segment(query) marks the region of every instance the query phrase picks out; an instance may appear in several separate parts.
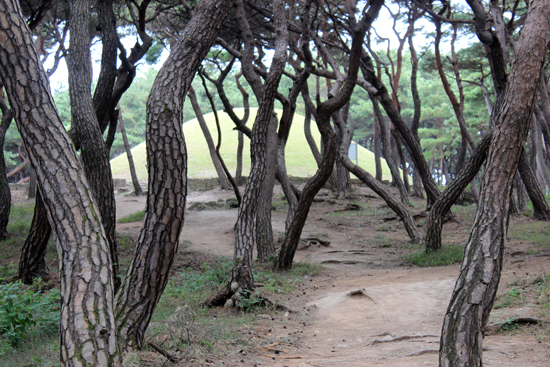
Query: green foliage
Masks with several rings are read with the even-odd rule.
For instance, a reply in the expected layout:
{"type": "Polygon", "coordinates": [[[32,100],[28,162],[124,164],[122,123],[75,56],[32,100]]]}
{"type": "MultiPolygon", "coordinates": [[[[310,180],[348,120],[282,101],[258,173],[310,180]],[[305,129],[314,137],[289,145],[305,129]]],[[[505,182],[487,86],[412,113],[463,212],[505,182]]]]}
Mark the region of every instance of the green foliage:
{"type": "Polygon", "coordinates": [[[20,205],[13,205],[11,209],[10,214],[9,222],[7,230],[11,235],[20,236],[26,236],[30,229],[34,212],[34,208],[32,203],[25,203],[20,205]]]}
{"type": "Polygon", "coordinates": [[[118,220],[119,223],[125,223],[138,222],[143,220],[145,215],[145,211],[143,210],[144,211],[139,211],[137,212],[121,218],[119,219],[118,220]]]}
{"type": "Polygon", "coordinates": [[[459,245],[447,245],[436,251],[425,251],[424,249],[414,252],[406,257],[406,261],[421,267],[431,267],[444,266],[462,262],[463,257],[464,247],[459,245]]]}
{"type": "Polygon", "coordinates": [[[536,221],[529,221],[527,222],[521,222],[509,227],[508,235],[510,239],[523,242],[527,242],[542,248],[550,248],[550,243],[548,239],[550,235],[550,225],[548,222],[536,221]]]}
{"type": "Polygon", "coordinates": [[[20,282],[15,283],[0,285],[0,354],[12,348],[17,348],[21,347],[26,338],[33,334],[47,334],[57,332],[59,325],[59,292],[53,290],[46,293],[33,291],[30,287],[25,286],[20,282]]]}
{"type": "Polygon", "coordinates": [[[508,307],[520,303],[523,299],[521,292],[517,287],[514,287],[504,295],[498,299],[500,300],[495,304],[494,308],[496,309],[508,307]]]}

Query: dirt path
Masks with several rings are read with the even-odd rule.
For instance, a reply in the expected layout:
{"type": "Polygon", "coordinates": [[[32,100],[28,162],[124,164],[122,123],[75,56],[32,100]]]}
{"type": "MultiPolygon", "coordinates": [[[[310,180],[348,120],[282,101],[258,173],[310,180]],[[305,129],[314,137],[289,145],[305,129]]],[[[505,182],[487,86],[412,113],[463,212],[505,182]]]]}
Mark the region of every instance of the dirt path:
{"type": "MultiPolygon", "coordinates": [[[[392,214],[379,199],[373,199],[369,190],[361,188],[350,201],[338,202],[326,197],[313,205],[303,236],[315,236],[331,242],[330,247],[311,246],[297,252],[296,261],[306,260],[325,264],[326,269],[321,276],[306,279],[289,299],[289,304],[297,313],[284,314],[256,330],[258,349],[241,361],[226,361],[226,366],[375,366],[437,366],[437,352],[442,321],[459,269],[458,265],[433,268],[413,268],[403,263],[402,256],[412,251],[401,225],[396,222],[381,222],[381,217],[392,214]],[[372,216],[356,216],[341,209],[358,200],[372,212],[372,216]],[[399,337],[406,337],[401,340],[387,341],[399,337]]],[[[234,233],[233,227],[238,214],[237,209],[187,211],[181,242],[181,251],[231,257],[233,253],[234,233]]],[[[535,332],[527,328],[514,333],[490,335],[485,338],[484,366],[550,366],[550,343],[537,337],[535,332]]],[[[507,253],[501,281],[501,288],[539,275],[550,270],[547,258],[529,257],[518,262],[512,261],[511,252],[524,249],[521,244],[511,244],[507,253]]],[[[505,308],[492,311],[492,320],[501,321],[513,316],[536,316],[536,305],[527,303],[519,308],[505,308]]],[[[208,192],[189,193],[188,206],[194,203],[223,202],[234,195],[228,191],[213,190],[208,192]]],[[[446,225],[447,242],[466,241],[472,218],[446,225]]],[[[119,217],[144,209],[145,199],[118,195],[117,200],[119,217]]],[[[274,233],[284,231],[284,211],[273,211],[274,233]]],[[[140,223],[119,225],[118,230],[124,233],[134,233],[140,229],[140,223]]]]}

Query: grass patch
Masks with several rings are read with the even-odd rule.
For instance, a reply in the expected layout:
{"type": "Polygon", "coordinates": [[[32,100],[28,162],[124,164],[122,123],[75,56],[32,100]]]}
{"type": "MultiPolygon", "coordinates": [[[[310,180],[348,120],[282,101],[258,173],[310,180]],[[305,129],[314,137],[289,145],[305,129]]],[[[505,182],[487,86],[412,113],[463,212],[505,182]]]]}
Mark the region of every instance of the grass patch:
{"type": "Polygon", "coordinates": [[[119,219],[118,220],[119,223],[129,223],[143,221],[145,215],[145,211],[143,210],[144,211],[139,211],[137,212],[121,218],[119,219]]]}
{"type": "Polygon", "coordinates": [[[516,287],[514,287],[504,295],[500,297],[499,298],[496,303],[494,307],[496,309],[504,308],[507,307],[519,304],[523,301],[523,297],[520,290],[516,287]]]}
{"type": "Polygon", "coordinates": [[[423,249],[415,252],[407,256],[405,260],[415,265],[423,267],[429,267],[444,266],[462,262],[463,257],[464,247],[459,245],[447,245],[436,251],[431,251],[427,252],[423,249]]]}
{"type": "Polygon", "coordinates": [[[509,238],[521,242],[527,242],[542,248],[550,248],[550,243],[548,239],[550,235],[550,223],[546,222],[538,221],[528,221],[515,224],[516,225],[510,227],[508,233],[509,238]]]}

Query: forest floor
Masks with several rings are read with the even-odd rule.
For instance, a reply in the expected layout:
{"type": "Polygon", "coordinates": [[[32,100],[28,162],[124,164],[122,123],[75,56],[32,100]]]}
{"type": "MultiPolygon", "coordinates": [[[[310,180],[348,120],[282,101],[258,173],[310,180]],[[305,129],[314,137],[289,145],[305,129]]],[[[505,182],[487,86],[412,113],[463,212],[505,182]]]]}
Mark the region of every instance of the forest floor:
{"type": "MultiPolygon", "coordinates": [[[[442,321],[460,268],[460,264],[434,267],[421,267],[411,264],[408,256],[421,250],[420,246],[411,244],[401,222],[389,219],[395,214],[366,187],[355,187],[346,199],[335,200],[326,189],[318,195],[311,210],[301,238],[314,237],[331,243],[327,246],[300,246],[294,263],[322,264],[314,275],[295,278],[285,292],[262,292],[266,297],[289,307],[289,311],[255,309],[251,314],[225,309],[210,311],[211,318],[205,324],[192,326],[193,317],[183,316],[186,300],[177,298],[176,283],[171,283],[165,292],[172,295],[172,308],[160,307],[165,315],[156,317],[147,336],[174,355],[182,356],[181,350],[168,350],[167,334],[174,336],[177,325],[186,324],[178,333],[198,335],[201,328],[212,330],[217,319],[235,318],[237,334],[220,346],[205,341],[207,348],[197,349],[179,363],[172,364],[152,350],[126,355],[126,366],[320,366],[436,366],[442,321]],[[171,334],[155,327],[172,319],[171,334]]],[[[509,239],[506,250],[498,295],[489,323],[505,322],[502,327],[489,333],[483,341],[485,366],[550,366],[550,316],[548,276],[550,272],[550,224],[533,221],[528,215],[510,217],[509,239]],[[511,321],[516,317],[533,317],[547,321],[534,325],[516,325],[511,321]]],[[[189,268],[200,269],[206,262],[215,266],[217,258],[224,257],[229,259],[233,256],[234,228],[238,210],[225,208],[224,203],[233,196],[232,192],[213,190],[204,192],[190,192],[180,248],[174,263],[173,277],[189,268]]],[[[475,205],[453,207],[457,219],[444,225],[444,246],[466,244],[475,214],[475,205]]],[[[144,209],[146,198],[117,193],[117,219],[144,209]]],[[[275,188],[273,223],[275,238],[282,237],[287,210],[279,188],[275,188]]],[[[141,221],[117,225],[118,236],[136,241],[141,229],[141,221]]],[[[132,245],[128,244],[120,247],[122,267],[131,261],[132,245]]],[[[411,210],[416,215],[424,210],[425,201],[413,199],[411,210]]],[[[0,261],[0,266],[17,260],[15,253],[12,259],[5,256],[0,261]]],[[[421,226],[426,218],[422,218],[418,222],[421,226]]]]}

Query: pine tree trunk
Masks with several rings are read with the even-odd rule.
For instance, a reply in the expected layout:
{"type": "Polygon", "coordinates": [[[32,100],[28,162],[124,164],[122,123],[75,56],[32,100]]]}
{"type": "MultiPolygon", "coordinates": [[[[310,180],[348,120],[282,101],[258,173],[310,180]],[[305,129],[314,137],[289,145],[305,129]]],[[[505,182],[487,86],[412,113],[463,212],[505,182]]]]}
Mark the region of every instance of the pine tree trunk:
{"type": "Polygon", "coordinates": [[[231,188],[229,181],[226,176],[222,166],[216,152],[216,148],[209,130],[197,100],[195,92],[193,88],[191,87],[188,92],[188,96],[206,141],[209,151],[211,159],[217,173],[220,184],[221,190],[227,190],[231,188]]]}
{"type": "Polygon", "coordinates": [[[441,336],[439,362],[441,367],[483,366],[482,351],[483,335],[495,297],[500,277],[507,232],[509,203],[511,186],[528,132],[533,104],[535,103],[540,73],[550,35],[550,10],[545,0],[531,0],[529,4],[528,15],[520,35],[505,92],[493,113],[492,120],[495,127],[486,167],[477,215],[465,250],[463,264],[445,317],[441,336]]]}
{"type": "Polygon", "coordinates": [[[383,176],[382,172],[381,157],[381,149],[380,128],[380,124],[378,120],[378,115],[375,113],[373,113],[374,125],[374,134],[373,132],[374,147],[375,163],[376,171],[375,177],[377,181],[382,182],[383,176]]]}
{"type": "Polygon", "coordinates": [[[28,189],[28,199],[35,199],[37,189],[36,176],[33,170],[31,169],[30,173],[30,177],[28,189]]]}
{"type": "Polygon", "coordinates": [[[113,276],[108,244],[90,188],[87,183],[75,151],[58,116],[49,88],[48,79],[40,63],[29,31],[16,1],[1,1],[0,12],[3,18],[0,28],[0,77],[6,89],[16,122],[38,180],[42,196],[55,232],[60,261],[61,305],[60,332],[61,364],[68,366],[87,364],[100,367],[121,365],[113,309],[113,276]]]}
{"type": "Polygon", "coordinates": [[[4,145],[6,133],[13,119],[13,114],[12,110],[8,109],[7,105],[5,102],[3,94],[3,86],[0,81],[0,109],[2,113],[2,117],[0,125],[0,241],[2,241],[6,238],[11,208],[11,193],[7,179],[7,173],[5,164],[4,149],[4,145]]]}
{"type": "Polygon", "coordinates": [[[236,166],[235,180],[238,186],[240,186],[244,184],[242,173],[243,152],[244,146],[244,135],[240,130],[238,133],[237,161],[236,166]]]}
{"type": "Polygon", "coordinates": [[[18,271],[18,278],[27,284],[32,284],[35,278],[41,278],[46,281],[50,279],[50,273],[45,261],[45,257],[52,230],[50,224],[47,219],[47,211],[39,190],[36,195],[33,218],[29,233],[23,246],[18,271]]]}
{"type": "Polygon", "coordinates": [[[142,196],[143,192],[137,176],[134,162],[127,136],[124,124],[122,115],[122,111],[119,104],[118,109],[118,118],[120,129],[121,134],[123,138],[124,145],[127,156],[132,181],[134,188],[134,194],[137,196],[142,196]]]}
{"type": "Polygon", "coordinates": [[[219,1],[203,0],[198,3],[193,17],[184,30],[158,74],[147,101],[147,125],[146,129],[147,149],[147,162],[149,181],[146,214],[133,260],[117,295],[117,326],[122,347],[131,346],[142,347],[146,330],[156,306],[167,283],[172,263],[176,253],[183,224],[187,185],[187,156],[184,138],[182,132],[182,110],[184,100],[196,72],[217,36],[222,23],[233,7],[234,0],[219,1]]]}
{"type": "Polygon", "coordinates": [[[90,45],[89,23],[91,19],[91,3],[86,1],[70,2],[70,9],[69,26],[71,30],[69,53],[67,64],[69,72],[69,91],[71,103],[71,110],[72,124],[75,128],[80,144],[82,161],[87,180],[91,187],[96,201],[99,207],[100,216],[110,248],[111,258],[115,280],[115,290],[118,286],[118,280],[117,275],[119,271],[116,238],[116,205],[114,195],[114,189],[108,152],[105,146],[91,96],[91,84],[90,45]]]}
{"type": "Polygon", "coordinates": [[[267,262],[271,256],[275,254],[275,246],[273,238],[273,232],[271,220],[272,202],[276,171],[278,146],[277,127],[277,119],[273,118],[271,123],[268,128],[266,146],[266,176],[262,183],[256,216],[256,237],[257,257],[260,262],[267,262]]]}
{"type": "Polygon", "coordinates": [[[533,205],[534,211],[533,217],[536,219],[546,221],[550,220],[550,208],[541,189],[538,181],[527,159],[524,150],[520,158],[518,168],[521,178],[533,205]]]}

